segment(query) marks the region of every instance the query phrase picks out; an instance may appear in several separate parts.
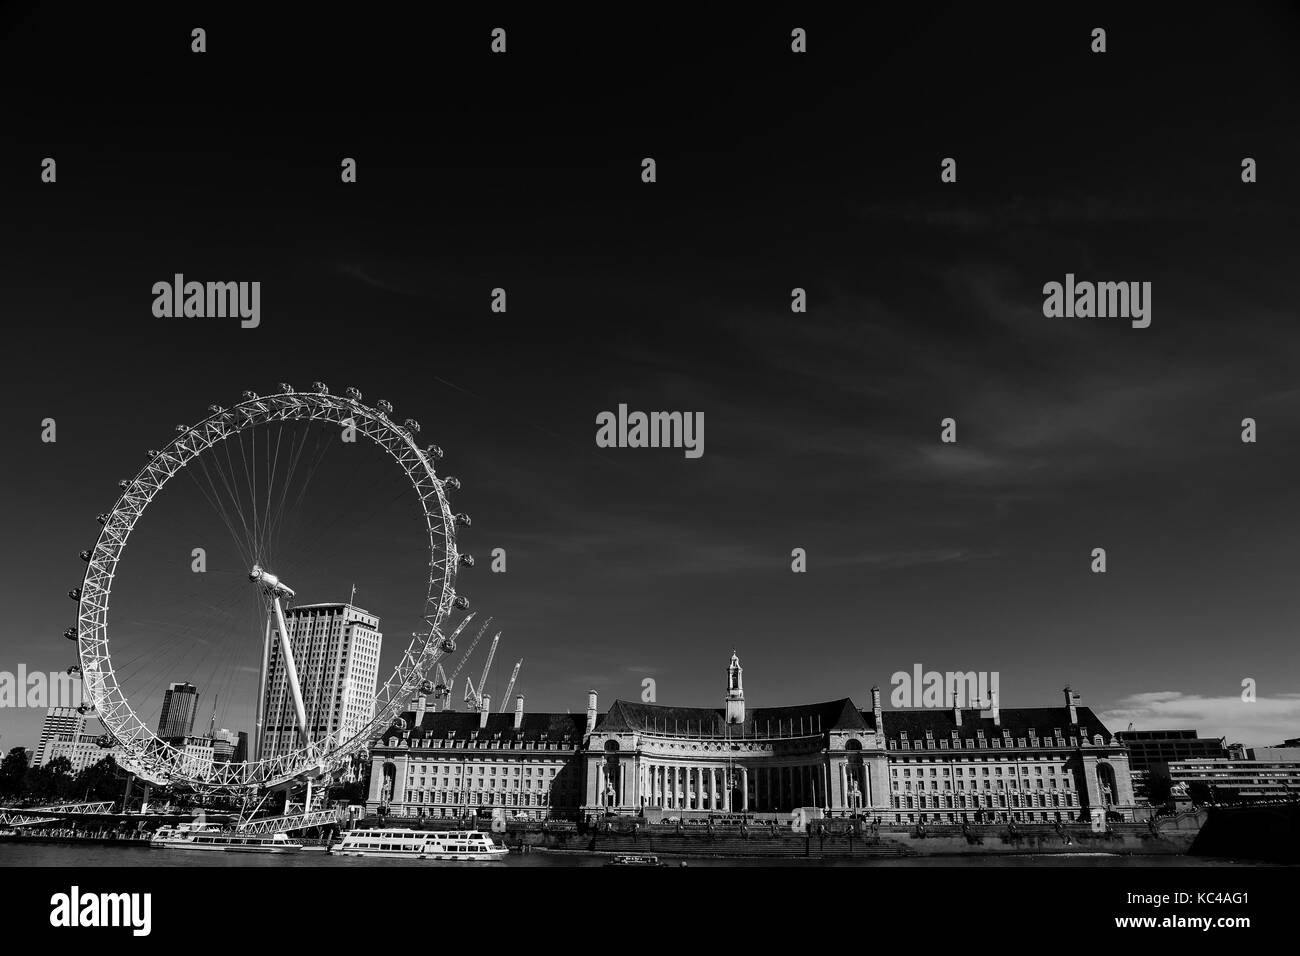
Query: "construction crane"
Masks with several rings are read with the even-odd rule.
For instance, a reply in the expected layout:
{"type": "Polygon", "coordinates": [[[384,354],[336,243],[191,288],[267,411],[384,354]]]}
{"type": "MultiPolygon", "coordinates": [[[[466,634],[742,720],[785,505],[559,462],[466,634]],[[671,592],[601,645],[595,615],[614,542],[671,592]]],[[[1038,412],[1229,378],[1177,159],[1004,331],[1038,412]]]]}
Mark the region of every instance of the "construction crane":
{"type": "Polygon", "coordinates": [[[501,634],[499,631],[494,637],[479,681],[476,685],[467,682],[465,701],[475,711],[481,711],[486,680],[493,662],[501,634]]]}
{"type": "MultiPolygon", "coordinates": [[[[439,663],[437,668],[433,692],[436,700],[440,701],[439,710],[450,710],[455,680],[465,663],[472,654],[479,641],[492,621],[492,617],[488,617],[481,626],[449,677],[439,663]]],[[[461,628],[468,622],[468,618],[462,623],[461,628]]],[[[460,628],[455,633],[459,634],[460,628]]]]}
{"type": "Polygon", "coordinates": [[[523,659],[520,659],[514,666],[512,673],[502,699],[502,712],[507,710],[509,699],[517,678],[523,659]]]}

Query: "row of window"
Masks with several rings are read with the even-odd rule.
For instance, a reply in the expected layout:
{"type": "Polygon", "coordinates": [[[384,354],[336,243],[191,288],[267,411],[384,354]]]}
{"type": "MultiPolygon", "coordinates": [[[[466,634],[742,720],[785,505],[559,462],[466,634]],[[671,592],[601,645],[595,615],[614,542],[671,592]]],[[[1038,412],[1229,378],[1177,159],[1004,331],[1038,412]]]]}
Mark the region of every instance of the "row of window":
{"type": "Polygon", "coordinates": [[[895,809],[963,809],[1043,807],[1072,808],[1078,806],[1074,794],[1011,795],[999,794],[983,795],[967,794],[945,795],[905,795],[892,797],[892,804],[895,809]]]}
{"type": "MultiPolygon", "coordinates": [[[[438,764],[431,766],[421,763],[418,768],[408,771],[408,778],[419,774],[432,773],[436,774],[459,773],[462,764],[438,764]]],[[[472,763],[464,765],[466,773],[482,775],[486,773],[509,775],[512,768],[507,766],[472,763]]],[[[538,766],[524,765],[521,772],[521,766],[513,766],[513,776],[532,776],[535,768],[537,776],[555,776],[559,768],[552,766],[538,766]]]]}
{"type": "MultiPolygon", "coordinates": [[[[981,771],[978,775],[986,777],[993,771],[994,776],[1003,776],[1005,770],[1008,776],[1015,776],[1018,768],[1024,770],[1024,775],[1028,776],[1032,767],[1035,776],[1044,776],[1044,765],[1013,765],[996,765],[977,767],[970,767],[970,776],[977,776],[976,770],[981,771]]],[[[941,775],[936,771],[942,771],[942,777],[949,777],[951,768],[944,766],[915,767],[917,777],[923,776],[928,768],[930,778],[941,775]]],[[[901,769],[903,778],[910,778],[913,773],[913,767],[892,768],[891,773],[893,777],[898,777],[901,769]]],[[[1064,765],[1053,764],[1045,766],[1050,774],[1065,773],[1064,765]]],[[[964,766],[956,766],[956,776],[960,777],[964,775],[964,766]]]]}
{"type": "MultiPolygon", "coordinates": [[[[545,807],[551,804],[550,792],[532,793],[499,793],[472,791],[464,794],[464,803],[471,806],[476,805],[490,806],[499,803],[509,806],[545,807]]],[[[406,795],[406,804],[461,804],[461,793],[454,790],[440,791],[417,791],[406,795]]],[[[567,792],[563,794],[556,793],[557,802],[566,802],[559,799],[561,796],[572,797],[573,793],[567,792]]]]}
{"type": "MultiPolygon", "coordinates": [[[[891,750],[980,749],[1010,749],[1014,746],[1022,749],[1043,747],[1074,748],[1079,746],[1079,738],[1017,738],[1013,739],[1008,737],[986,739],[982,737],[960,740],[956,738],[935,740],[931,736],[925,739],[910,740],[905,736],[898,739],[889,739],[887,748],[891,750]]],[[[1101,735],[1095,735],[1091,742],[1100,747],[1105,743],[1101,735]]]]}
{"type": "MultiPolygon", "coordinates": [[[[574,746],[567,736],[560,741],[531,740],[523,741],[516,738],[500,739],[498,734],[498,738],[493,740],[471,738],[465,739],[449,739],[421,738],[401,742],[413,749],[518,749],[551,751],[562,750],[573,750],[574,746]]],[[[387,742],[388,747],[395,749],[400,745],[397,737],[390,737],[387,742]]]]}
{"type": "MultiPolygon", "coordinates": [[[[530,779],[512,779],[503,777],[501,781],[501,789],[545,789],[550,785],[547,781],[540,778],[530,779]]],[[[465,778],[465,788],[486,789],[498,789],[497,777],[488,778],[465,778]]],[[[408,780],[407,785],[408,789],[424,789],[429,786],[438,787],[438,778],[433,778],[426,783],[426,777],[420,777],[417,785],[415,779],[408,780]]],[[[441,786],[461,788],[461,777],[450,778],[443,776],[441,786]]]]}
{"type": "MultiPolygon", "coordinates": [[[[1032,781],[1028,780],[1022,781],[1025,791],[1049,789],[1053,791],[1060,789],[1070,790],[1072,782],[1067,778],[1059,788],[1057,778],[1048,778],[1047,784],[1041,779],[1032,781]]],[[[1021,781],[1014,779],[1008,781],[1000,779],[993,781],[982,780],[982,789],[986,791],[993,789],[1000,790],[1021,790],[1021,781]]],[[[981,781],[974,779],[956,781],[958,790],[980,790],[981,781]]],[[[929,781],[929,790],[953,791],[953,782],[949,780],[942,781],[929,781]]],[[[916,783],[916,791],[926,791],[927,781],[919,779],[916,783]]],[[[913,781],[905,780],[902,784],[902,790],[911,792],[913,781]]],[[[898,790],[898,781],[894,782],[894,789],[898,790]]]]}

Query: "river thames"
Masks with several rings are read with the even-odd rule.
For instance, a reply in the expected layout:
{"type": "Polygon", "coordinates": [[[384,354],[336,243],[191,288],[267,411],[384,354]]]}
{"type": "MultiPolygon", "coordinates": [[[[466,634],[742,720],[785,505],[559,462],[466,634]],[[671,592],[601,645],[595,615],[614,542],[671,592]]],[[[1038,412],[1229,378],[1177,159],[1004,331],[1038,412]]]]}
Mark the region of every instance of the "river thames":
{"type": "MultiPolygon", "coordinates": [[[[53,867],[78,868],[134,866],[153,867],[428,867],[600,867],[609,861],[610,855],[564,852],[513,853],[503,861],[491,863],[464,863],[333,856],[320,851],[285,854],[206,852],[129,847],[9,843],[0,845],[0,867],[53,867]]],[[[660,855],[669,866],[683,862],[690,867],[963,867],[1107,867],[1144,868],[1254,866],[1253,862],[1173,855],[1059,854],[1006,855],[810,860],[795,858],[677,858],[660,855]]]]}

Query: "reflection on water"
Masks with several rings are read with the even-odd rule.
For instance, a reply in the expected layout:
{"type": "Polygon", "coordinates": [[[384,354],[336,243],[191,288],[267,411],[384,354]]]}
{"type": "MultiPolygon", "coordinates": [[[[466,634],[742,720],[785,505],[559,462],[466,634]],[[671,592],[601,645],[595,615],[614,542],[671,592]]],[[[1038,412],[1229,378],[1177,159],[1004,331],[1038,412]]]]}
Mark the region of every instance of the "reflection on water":
{"type": "MultiPolygon", "coordinates": [[[[540,852],[513,854],[502,862],[487,864],[337,857],[320,852],[274,855],[76,845],[0,843],[0,867],[21,867],[174,866],[335,867],[376,866],[391,867],[466,866],[476,868],[510,866],[530,867],[579,866],[603,866],[610,857],[602,855],[540,852]]],[[[822,861],[797,859],[724,859],[688,858],[688,867],[744,866],[826,866],[915,867],[938,866],[978,867],[983,866],[1014,867],[1156,867],[1251,866],[1252,862],[1182,856],[1149,856],[1093,854],[1027,855],[843,859],[822,861]]],[[[671,866],[678,863],[680,858],[660,857],[671,866]]]]}

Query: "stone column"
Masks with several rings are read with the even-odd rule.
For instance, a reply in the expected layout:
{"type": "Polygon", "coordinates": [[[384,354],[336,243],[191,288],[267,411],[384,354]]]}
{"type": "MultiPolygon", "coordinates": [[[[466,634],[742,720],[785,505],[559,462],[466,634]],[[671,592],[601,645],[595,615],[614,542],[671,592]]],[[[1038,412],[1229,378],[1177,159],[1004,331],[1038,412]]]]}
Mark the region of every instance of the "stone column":
{"type": "Polygon", "coordinates": [[[406,786],[408,771],[408,757],[405,753],[393,760],[396,768],[393,784],[393,792],[390,804],[395,805],[406,802],[406,786]]]}
{"type": "Polygon", "coordinates": [[[708,771],[708,785],[709,789],[708,796],[708,808],[712,811],[717,811],[716,768],[710,767],[708,771]]]}
{"type": "Polygon", "coordinates": [[[841,761],[838,765],[838,782],[837,809],[848,809],[848,790],[846,765],[841,761]]]}
{"type": "Polygon", "coordinates": [[[742,812],[748,812],[749,806],[748,794],[749,790],[748,769],[743,766],[740,770],[740,776],[742,791],[742,804],[741,808],[742,812]]]}
{"type": "MultiPolygon", "coordinates": [[[[378,805],[382,794],[384,757],[376,753],[372,758],[369,792],[366,803],[378,805]]],[[[132,775],[128,780],[127,797],[129,798],[132,785],[135,779],[132,775]]]]}

